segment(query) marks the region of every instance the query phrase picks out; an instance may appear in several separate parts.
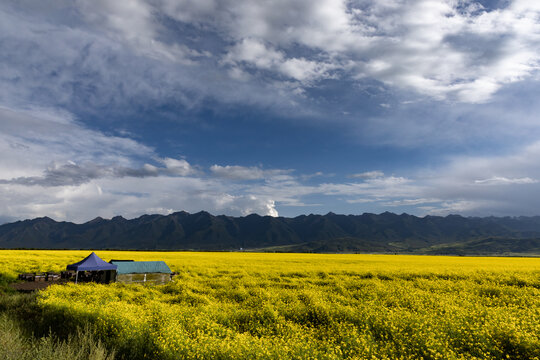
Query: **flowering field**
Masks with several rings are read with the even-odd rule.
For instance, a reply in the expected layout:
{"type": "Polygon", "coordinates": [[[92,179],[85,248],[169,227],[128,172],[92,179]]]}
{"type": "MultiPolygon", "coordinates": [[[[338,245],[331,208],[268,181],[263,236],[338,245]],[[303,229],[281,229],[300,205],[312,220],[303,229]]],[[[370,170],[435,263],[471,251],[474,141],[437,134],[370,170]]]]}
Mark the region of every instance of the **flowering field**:
{"type": "MultiPolygon", "coordinates": [[[[57,331],[71,331],[90,322],[105,343],[124,358],[183,359],[421,359],[540,359],[540,258],[488,258],[368,255],[148,252],[97,251],[102,259],[165,260],[178,275],[172,283],[162,286],[78,284],[50,287],[38,295],[37,302],[43,314],[43,321],[57,331]]],[[[58,271],[88,255],[89,251],[0,251],[0,271],[7,279],[22,271],[58,271]]]]}

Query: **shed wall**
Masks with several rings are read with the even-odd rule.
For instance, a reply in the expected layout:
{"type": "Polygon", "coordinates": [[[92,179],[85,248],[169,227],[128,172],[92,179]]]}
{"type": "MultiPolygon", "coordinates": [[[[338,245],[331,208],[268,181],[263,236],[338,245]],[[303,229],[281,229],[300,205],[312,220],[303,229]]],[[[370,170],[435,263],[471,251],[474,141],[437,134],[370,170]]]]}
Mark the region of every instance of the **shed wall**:
{"type": "Polygon", "coordinates": [[[156,273],[147,273],[146,276],[146,282],[144,280],[145,274],[117,274],[116,281],[124,283],[146,283],[151,284],[158,285],[164,284],[170,281],[170,274],[156,273]]]}

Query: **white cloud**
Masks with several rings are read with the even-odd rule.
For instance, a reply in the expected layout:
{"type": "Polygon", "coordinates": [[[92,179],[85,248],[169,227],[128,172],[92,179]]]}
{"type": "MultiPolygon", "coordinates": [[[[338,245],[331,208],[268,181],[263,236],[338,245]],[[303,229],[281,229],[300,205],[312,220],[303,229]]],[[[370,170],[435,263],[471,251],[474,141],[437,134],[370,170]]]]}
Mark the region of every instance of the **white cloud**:
{"type": "MultiPolygon", "coordinates": [[[[2,219],[23,219],[47,215],[60,220],[85,221],[100,215],[108,218],[119,214],[129,217],[155,212],[167,213],[174,209],[194,212],[204,210],[219,214],[242,215],[252,212],[274,216],[278,214],[271,196],[258,196],[247,194],[236,186],[216,178],[206,178],[203,173],[184,159],[158,158],[153,149],[127,138],[111,136],[89,129],[78,123],[70,114],[42,109],[38,111],[0,108],[0,199],[0,215],[2,219]],[[140,164],[140,158],[155,161],[157,165],[146,163],[140,164]]],[[[276,170],[261,170],[260,175],[278,178],[285,175],[290,171],[276,170]]],[[[228,167],[234,171],[242,167],[228,167]]]]}
{"type": "Polygon", "coordinates": [[[164,158],[159,161],[163,162],[170,173],[178,175],[183,176],[191,175],[196,173],[196,171],[186,160],[182,159],[164,158]]]}
{"type": "Polygon", "coordinates": [[[367,199],[373,199],[380,200],[419,196],[422,188],[418,186],[414,180],[409,178],[389,176],[390,177],[380,177],[368,179],[360,183],[327,183],[321,184],[317,187],[317,191],[323,194],[331,196],[340,196],[349,202],[363,202],[367,199]]]}
{"type": "Polygon", "coordinates": [[[385,176],[383,172],[378,170],[373,170],[375,171],[371,171],[360,173],[352,174],[348,177],[354,178],[367,179],[372,179],[381,177],[385,176]]]}
{"type": "Polygon", "coordinates": [[[141,0],[129,0],[114,2],[104,0],[92,1],[94,2],[77,1],[78,9],[88,24],[105,32],[106,36],[117,42],[128,44],[135,53],[159,60],[190,64],[193,58],[204,55],[199,52],[189,48],[183,44],[167,44],[161,41],[159,34],[163,29],[155,15],[160,12],[151,3],[141,0]]]}
{"type": "Polygon", "coordinates": [[[56,219],[80,222],[87,221],[99,215],[108,218],[118,215],[130,218],[150,213],[168,214],[172,211],[184,210],[189,212],[208,211],[215,214],[244,215],[251,213],[274,216],[278,215],[273,200],[247,195],[234,195],[230,193],[232,189],[218,182],[206,180],[202,178],[160,176],[152,178],[141,178],[129,177],[121,179],[115,178],[94,179],[86,183],[74,186],[59,186],[48,188],[40,186],[0,185],[0,197],[5,200],[0,205],[0,213],[6,213],[17,219],[32,218],[46,215],[56,219]]]}
{"type": "Polygon", "coordinates": [[[70,114],[42,109],[38,111],[1,108],[0,113],[0,149],[3,155],[0,161],[0,219],[29,218],[46,215],[62,220],[86,221],[96,216],[111,217],[120,214],[128,218],[154,212],[166,214],[178,210],[194,211],[205,210],[216,214],[245,215],[254,212],[264,215],[277,216],[279,207],[307,208],[335,203],[338,208],[348,204],[360,213],[367,207],[381,213],[389,207],[396,210],[405,209],[418,215],[458,213],[466,215],[529,215],[537,213],[536,193],[540,193],[540,169],[537,164],[540,153],[540,142],[536,142],[508,154],[477,157],[466,156],[456,157],[436,167],[412,172],[407,176],[387,175],[377,170],[355,174],[356,181],[327,180],[282,169],[265,169],[259,166],[213,165],[207,171],[191,164],[185,159],[161,158],[150,148],[130,139],[108,135],[89,129],[78,123],[70,114]]]}
{"type": "Polygon", "coordinates": [[[249,38],[245,38],[233,46],[225,57],[223,63],[233,65],[235,70],[242,66],[242,62],[260,69],[274,71],[284,76],[307,84],[307,82],[332,77],[330,71],[337,68],[337,65],[316,61],[308,60],[302,57],[298,58],[294,57],[287,58],[284,53],[267,46],[260,40],[249,38]]]}
{"type": "Polygon", "coordinates": [[[311,185],[307,185],[300,181],[304,178],[300,177],[293,177],[286,180],[280,180],[268,181],[261,185],[253,185],[245,188],[246,192],[260,196],[272,198],[278,206],[312,206],[316,205],[320,202],[325,203],[331,199],[336,199],[342,203],[356,204],[365,203],[374,203],[391,199],[398,199],[418,196],[421,194],[422,188],[416,184],[414,180],[395,176],[366,179],[361,182],[346,182],[322,183],[311,185]],[[324,201],[316,201],[317,204],[307,203],[303,200],[307,197],[316,197],[320,200],[324,197],[324,201]]]}
{"type": "Polygon", "coordinates": [[[540,192],[539,182],[540,172],[536,159],[540,156],[540,143],[536,142],[504,155],[482,156],[461,156],[453,158],[447,163],[437,168],[420,172],[417,176],[416,183],[421,187],[421,197],[441,199],[441,203],[431,211],[440,213],[447,210],[449,211],[475,215],[536,215],[538,211],[534,195],[540,192]]]}
{"type": "Polygon", "coordinates": [[[507,184],[531,184],[536,183],[539,181],[528,177],[520,178],[510,178],[495,176],[488,179],[474,180],[475,184],[488,184],[492,185],[507,184]]]}
{"type": "Polygon", "coordinates": [[[398,88],[409,89],[436,99],[472,103],[487,102],[502,86],[529,78],[537,73],[540,57],[536,50],[540,43],[539,9],[521,0],[511,1],[507,7],[488,11],[474,2],[457,2],[453,0],[394,0],[382,1],[308,0],[261,2],[229,0],[219,1],[165,0],[155,1],[133,0],[115,2],[101,1],[49,2],[41,6],[25,2],[0,5],[0,36],[4,47],[0,76],[4,84],[0,97],[15,107],[26,101],[40,101],[45,105],[73,103],[74,97],[85,106],[126,104],[135,97],[141,101],[175,100],[191,106],[207,96],[225,102],[290,105],[290,99],[302,94],[302,88],[316,86],[318,81],[330,78],[338,80],[373,79],[398,88]],[[197,36],[185,36],[182,26],[197,30],[197,36]],[[290,80],[297,83],[285,91],[290,80]]]}
{"type": "Polygon", "coordinates": [[[212,165],[209,170],[217,177],[219,177],[234,180],[240,180],[279,179],[281,180],[290,178],[289,174],[292,170],[272,169],[265,170],[259,167],[248,167],[233,165],[222,166],[218,165],[212,165]]]}
{"type": "Polygon", "coordinates": [[[356,213],[361,213],[367,208],[377,212],[386,211],[389,207],[397,211],[405,211],[420,215],[432,214],[437,215],[446,215],[452,213],[477,216],[500,215],[537,215],[538,208],[535,194],[540,193],[540,170],[537,160],[540,156],[540,142],[536,142],[508,154],[476,157],[470,156],[456,157],[435,167],[421,169],[410,173],[408,177],[398,176],[384,176],[383,172],[375,171],[358,174],[359,182],[326,182],[310,185],[303,183],[301,176],[282,181],[269,181],[259,185],[253,185],[243,188],[245,192],[273,198],[278,206],[307,206],[305,199],[309,198],[324,204],[333,203],[337,208],[347,204],[355,205],[356,213]]]}
{"type": "Polygon", "coordinates": [[[400,206],[413,206],[432,203],[439,203],[442,201],[439,199],[431,199],[420,198],[416,199],[408,199],[396,200],[389,202],[384,203],[385,206],[395,207],[400,206]]]}
{"type": "MultiPolygon", "coordinates": [[[[0,104],[14,108],[21,108],[30,106],[61,107],[102,115],[99,110],[130,112],[136,102],[138,108],[147,108],[172,103],[190,108],[198,107],[204,99],[212,98],[224,103],[244,103],[268,106],[273,105],[276,111],[291,107],[289,90],[285,96],[268,83],[249,82],[229,74],[217,65],[221,59],[203,49],[191,48],[185,42],[189,40],[175,32],[175,28],[166,28],[159,21],[168,15],[143,0],[111,5],[108,1],[90,4],[86,2],[66,3],[56,2],[41,6],[36,6],[25,3],[0,4],[0,47],[0,81],[0,104]],[[123,13],[123,7],[134,8],[123,13]]],[[[209,49],[222,55],[223,48],[209,49]]]]}
{"type": "MultiPolygon", "coordinates": [[[[261,3],[236,2],[227,5],[227,12],[213,14],[210,25],[217,27],[236,43],[226,57],[250,62],[262,68],[283,72],[285,59],[290,58],[302,65],[302,71],[296,79],[303,77],[307,69],[315,67],[314,58],[328,59],[323,63],[325,68],[334,69],[338,68],[359,78],[374,78],[387,84],[410,89],[437,99],[448,99],[471,103],[485,102],[504,84],[519,81],[532,75],[538,68],[539,55],[536,51],[540,38],[540,25],[536,20],[539,12],[536,8],[523,6],[521,1],[514,1],[508,8],[486,11],[475,3],[461,4],[452,0],[394,1],[381,2],[326,0],[314,2],[308,1],[261,3]],[[299,44],[314,52],[313,59],[295,59],[294,46],[299,44]]],[[[326,71],[316,71],[320,75],[326,71]]],[[[193,14],[200,21],[205,21],[193,14]]]]}
{"type": "Polygon", "coordinates": [[[63,164],[69,167],[74,165],[68,162],[81,163],[88,163],[99,157],[101,165],[132,166],[131,156],[150,156],[154,152],[150,148],[128,138],[108,136],[96,131],[91,130],[79,124],[69,114],[45,109],[19,110],[0,107],[0,150],[3,154],[0,165],[1,178],[6,179],[29,176],[38,176],[49,167],[49,171],[53,171],[63,164]]]}

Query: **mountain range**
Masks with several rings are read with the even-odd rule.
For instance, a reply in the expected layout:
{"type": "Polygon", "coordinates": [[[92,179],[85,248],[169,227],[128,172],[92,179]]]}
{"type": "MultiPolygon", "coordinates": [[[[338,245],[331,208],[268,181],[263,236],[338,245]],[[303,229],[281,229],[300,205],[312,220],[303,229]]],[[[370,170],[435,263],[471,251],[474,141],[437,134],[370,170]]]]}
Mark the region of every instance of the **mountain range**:
{"type": "Polygon", "coordinates": [[[130,220],[117,216],[110,219],[97,218],[85,223],[58,222],[50,218],[44,217],[0,225],[0,248],[65,249],[135,249],[156,250],[251,251],[347,253],[359,252],[476,255],[540,255],[540,216],[528,217],[464,217],[459,215],[418,217],[406,214],[399,215],[387,212],[381,214],[341,215],[330,213],[323,215],[303,215],[292,218],[249,215],[244,217],[214,216],[204,211],[193,214],[181,211],[168,215],[146,215],[130,220]]]}

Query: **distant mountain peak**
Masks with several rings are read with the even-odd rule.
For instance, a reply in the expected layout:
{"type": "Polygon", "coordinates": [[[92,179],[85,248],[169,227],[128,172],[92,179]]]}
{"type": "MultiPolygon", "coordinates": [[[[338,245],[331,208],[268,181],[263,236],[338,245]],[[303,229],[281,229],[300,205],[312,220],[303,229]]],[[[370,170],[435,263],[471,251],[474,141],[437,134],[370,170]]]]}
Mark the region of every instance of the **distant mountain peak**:
{"type": "Polygon", "coordinates": [[[57,222],[53,219],[47,216],[42,216],[44,217],[39,217],[31,220],[29,221],[40,222],[46,222],[51,223],[55,223],[57,222]]]}
{"type": "Polygon", "coordinates": [[[482,254],[490,251],[535,254],[540,251],[540,217],[467,218],[459,215],[418,217],[404,213],[400,215],[392,213],[352,215],[344,216],[330,212],[325,215],[302,215],[292,218],[262,216],[253,214],[243,217],[215,216],[203,210],[194,214],[183,211],[167,215],[143,215],[135,219],[128,220],[118,215],[109,220],[98,217],[82,225],[66,222],[57,222],[47,217],[39,218],[0,225],[0,248],[134,249],[193,250],[236,250],[240,248],[277,251],[314,252],[374,252],[482,254]]]}

